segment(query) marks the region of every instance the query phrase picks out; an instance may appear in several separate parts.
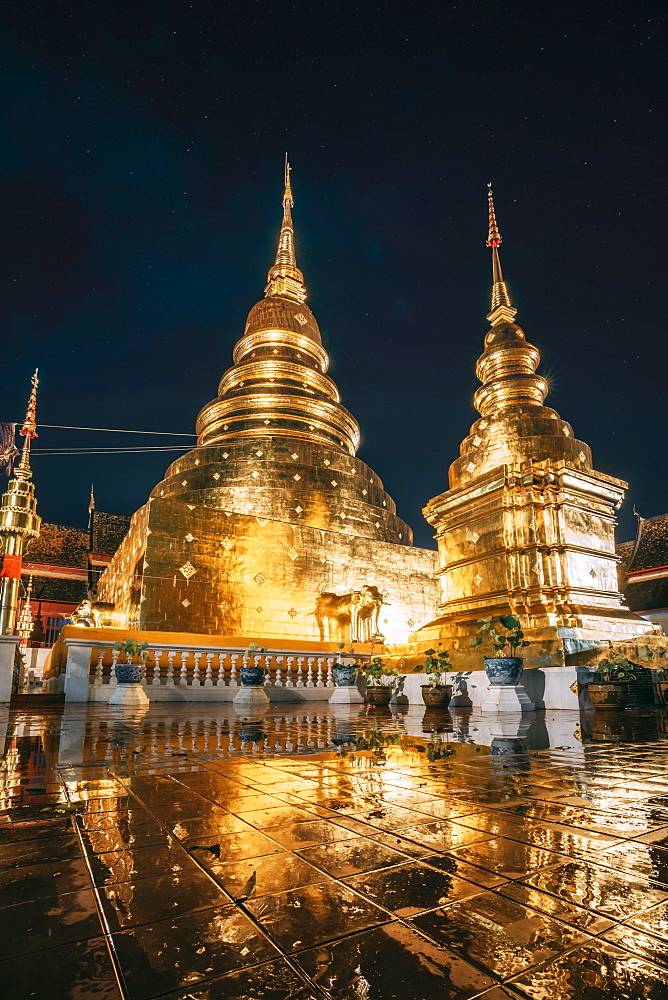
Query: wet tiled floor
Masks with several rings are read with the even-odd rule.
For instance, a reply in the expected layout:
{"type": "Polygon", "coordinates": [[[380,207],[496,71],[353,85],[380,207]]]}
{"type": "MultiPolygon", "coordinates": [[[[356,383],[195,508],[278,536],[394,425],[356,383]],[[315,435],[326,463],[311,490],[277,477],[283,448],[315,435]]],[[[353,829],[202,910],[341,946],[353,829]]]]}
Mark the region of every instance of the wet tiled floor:
{"type": "Polygon", "coordinates": [[[668,998],[668,718],[662,710],[604,714],[535,713],[516,724],[459,713],[329,711],[327,706],[273,708],[261,719],[237,718],[230,706],[159,706],[137,718],[103,706],[68,706],[62,710],[5,713],[0,813],[0,982],[7,997],[117,1000],[470,1000],[631,1000],[668,998]]]}

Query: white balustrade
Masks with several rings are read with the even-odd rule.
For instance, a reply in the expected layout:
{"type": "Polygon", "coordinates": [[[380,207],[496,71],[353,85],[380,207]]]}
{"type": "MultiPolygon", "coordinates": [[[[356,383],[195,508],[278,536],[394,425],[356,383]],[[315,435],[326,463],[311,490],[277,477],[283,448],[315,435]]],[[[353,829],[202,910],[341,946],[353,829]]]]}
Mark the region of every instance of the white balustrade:
{"type": "MultiPolygon", "coordinates": [[[[241,648],[186,645],[171,646],[165,643],[151,644],[144,685],[148,693],[154,691],[154,699],[170,698],[164,688],[178,689],[186,700],[230,700],[240,685],[239,669],[244,660],[241,648]]],[[[299,700],[326,700],[334,687],[332,667],[336,657],[319,651],[307,652],[271,650],[264,654],[253,654],[248,663],[265,671],[264,684],[271,698],[271,691],[284,691],[283,698],[299,700]]],[[[114,639],[86,641],[78,635],[64,638],[68,646],[67,677],[70,661],[80,680],[70,685],[66,700],[85,700],[85,670],[88,663],[88,700],[105,700],[104,691],[116,687],[115,665],[124,661],[123,654],[113,648],[114,639]]],[[[285,737],[294,741],[298,734],[290,732],[285,737]]]]}

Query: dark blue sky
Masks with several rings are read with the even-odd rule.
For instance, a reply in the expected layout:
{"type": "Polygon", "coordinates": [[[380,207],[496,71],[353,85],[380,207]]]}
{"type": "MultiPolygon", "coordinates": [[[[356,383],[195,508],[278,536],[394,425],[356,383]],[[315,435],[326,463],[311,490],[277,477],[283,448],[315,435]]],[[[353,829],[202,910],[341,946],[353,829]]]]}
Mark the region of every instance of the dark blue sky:
{"type": "MultiPolygon", "coordinates": [[[[361,457],[378,472],[421,544],[433,544],[420,508],[447,486],[447,469],[473,420],[474,362],[482,348],[490,280],[486,232],[486,182],[493,179],[507,276],[527,337],[541,349],[552,404],[593,449],[596,468],[632,484],[621,518],[623,538],[633,535],[632,503],[647,517],[668,508],[665,450],[665,91],[663,59],[665,4],[483,2],[388,4],[139,1],[131,3],[59,1],[6,5],[0,16],[0,57],[5,87],[0,109],[1,177],[0,319],[3,341],[2,420],[21,419],[34,365],[41,367],[39,418],[46,423],[191,432],[199,408],[212,398],[251,305],[261,297],[280,222],[282,157],[287,148],[292,160],[299,259],[344,402],[361,421],[361,457]]],[[[84,525],[89,484],[94,479],[99,508],[129,514],[141,505],[173,455],[34,457],[40,513],[48,520],[84,525]]],[[[37,446],[119,446],[150,440],[44,430],[37,446]]]]}

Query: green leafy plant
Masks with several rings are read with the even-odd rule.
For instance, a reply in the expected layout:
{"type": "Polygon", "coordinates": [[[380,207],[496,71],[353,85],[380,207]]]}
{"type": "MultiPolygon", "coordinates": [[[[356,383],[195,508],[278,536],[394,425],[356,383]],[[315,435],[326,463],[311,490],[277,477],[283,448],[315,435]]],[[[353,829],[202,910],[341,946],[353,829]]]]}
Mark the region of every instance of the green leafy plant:
{"type": "Polygon", "coordinates": [[[382,761],[385,757],[385,751],[388,747],[396,746],[406,751],[415,751],[426,754],[428,760],[432,762],[450,757],[456,754],[456,747],[451,744],[443,742],[429,741],[424,744],[413,744],[410,738],[403,735],[385,735],[381,731],[374,730],[344,739],[336,739],[331,742],[344,752],[349,751],[370,751],[382,761]]]}
{"type": "Polygon", "coordinates": [[[391,668],[386,665],[385,661],[378,657],[374,657],[367,663],[359,666],[366,679],[367,685],[371,687],[393,687],[399,674],[396,668],[391,668]]]}
{"type": "Polygon", "coordinates": [[[478,634],[470,640],[470,647],[475,648],[481,645],[485,639],[490,639],[495,655],[500,656],[515,657],[518,651],[531,644],[524,637],[524,633],[521,628],[519,619],[514,615],[504,615],[496,617],[489,616],[478,620],[479,627],[478,634]],[[499,622],[502,632],[494,623],[499,622]]]}
{"type": "Polygon", "coordinates": [[[263,671],[264,676],[268,674],[269,670],[267,666],[263,664],[256,663],[255,657],[267,654],[268,650],[267,646],[259,646],[256,642],[251,642],[243,655],[243,662],[244,666],[256,668],[256,666],[263,671]]]}
{"type": "Polygon", "coordinates": [[[610,659],[602,659],[597,666],[596,674],[599,679],[605,683],[619,683],[634,682],[636,678],[632,664],[626,657],[621,654],[616,654],[610,659]]]}
{"type": "Polygon", "coordinates": [[[142,660],[146,663],[150,658],[150,654],[147,641],[138,641],[132,638],[129,638],[124,640],[115,642],[113,648],[118,651],[125,653],[127,661],[130,663],[142,660]]]}
{"type": "Polygon", "coordinates": [[[425,651],[426,658],[422,666],[416,666],[413,672],[424,672],[428,677],[430,686],[438,686],[445,685],[447,681],[447,671],[453,669],[449,651],[440,649],[437,651],[432,648],[425,651]]]}

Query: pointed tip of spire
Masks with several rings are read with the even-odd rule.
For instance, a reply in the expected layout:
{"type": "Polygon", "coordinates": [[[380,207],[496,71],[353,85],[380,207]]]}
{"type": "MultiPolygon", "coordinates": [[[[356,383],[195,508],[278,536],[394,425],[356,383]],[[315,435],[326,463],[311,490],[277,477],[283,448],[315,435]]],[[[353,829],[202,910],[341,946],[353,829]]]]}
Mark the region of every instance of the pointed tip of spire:
{"type": "Polygon", "coordinates": [[[496,219],[493,197],[492,183],[488,182],[487,186],[488,190],[488,207],[489,225],[488,238],[486,244],[489,247],[497,248],[502,244],[502,239],[498,227],[496,219]]]}
{"type": "Polygon", "coordinates": [[[289,162],[287,151],[285,154],[284,179],[284,190],[283,203],[289,202],[291,207],[294,203],[292,192],[290,176],[292,169],[289,162]]]}
{"type": "Polygon", "coordinates": [[[501,323],[513,323],[517,310],[512,304],[508,289],[503,277],[499,253],[498,249],[502,242],[496,219],[493,197],[492,183],[488,181],[488,207],[489,225],[488,238],[485,244],[492,249],[492,261],[493,283],[491,299],[491,310],[487,317],[493,327],[501,323]]]}
{"type": "Polygon", "coordinates": [[[268,275],[268,281],[265,291],[265,297],[278,296],[285,297],[301,303],[306,301],[307,296],[302,273],[297,267],[294,240],[294,233],[291,209],[294,204],[290,180],[291,169],[286,152],[285,157],[284,177],[283,218],[275,262],[268,275]]]}
{"type": "Polygon", "coordinates": [[[31,391],[27,407],[24,421],[20,432],[22,436],[33,438],[37,437],[36,424],[36,409],[37,389],[39,384],[38,369],[35,369],[35,372],[31,378],[31,391]]]}

